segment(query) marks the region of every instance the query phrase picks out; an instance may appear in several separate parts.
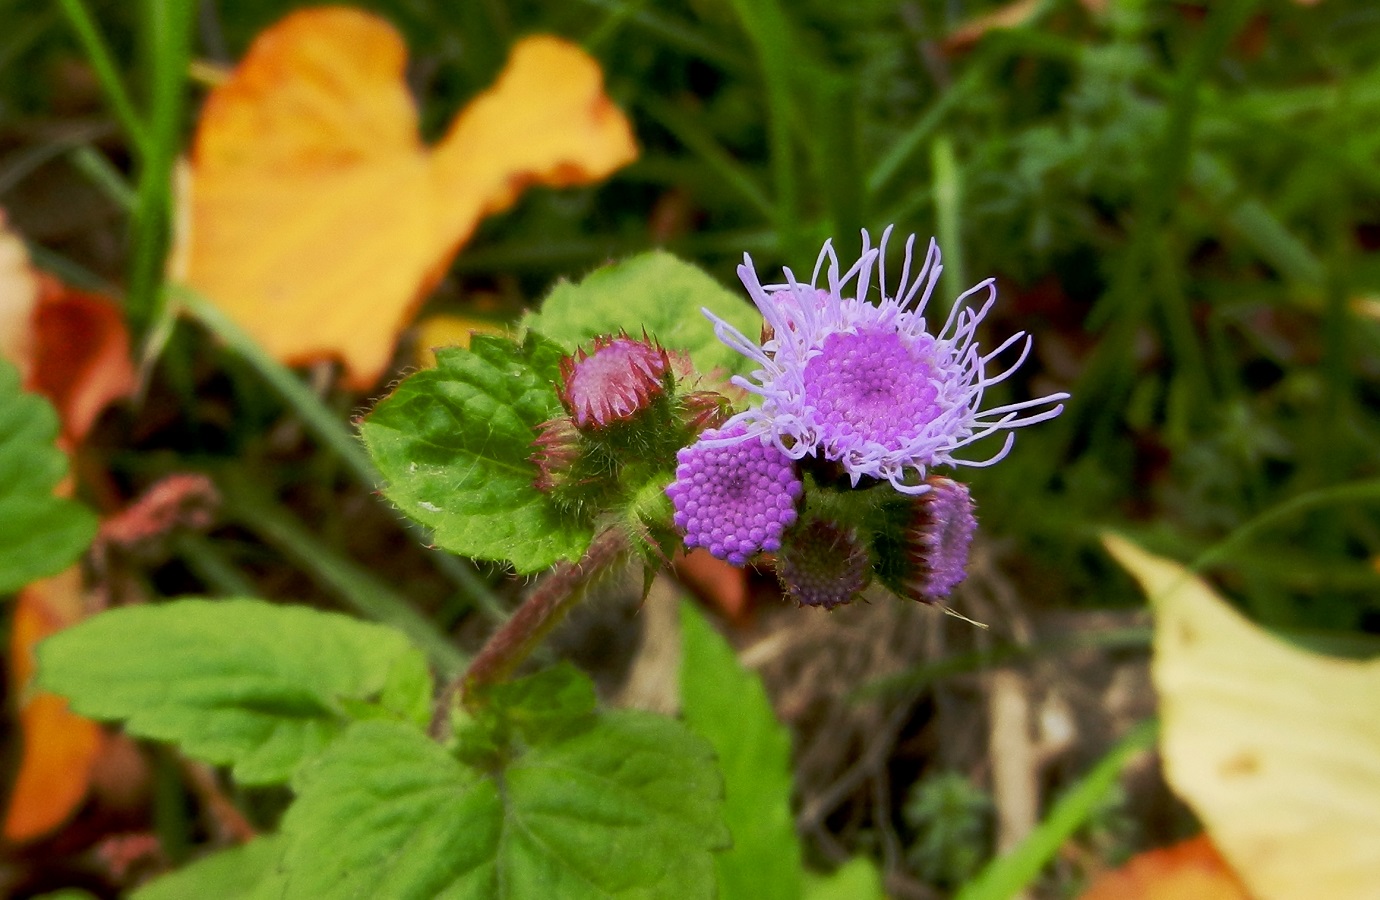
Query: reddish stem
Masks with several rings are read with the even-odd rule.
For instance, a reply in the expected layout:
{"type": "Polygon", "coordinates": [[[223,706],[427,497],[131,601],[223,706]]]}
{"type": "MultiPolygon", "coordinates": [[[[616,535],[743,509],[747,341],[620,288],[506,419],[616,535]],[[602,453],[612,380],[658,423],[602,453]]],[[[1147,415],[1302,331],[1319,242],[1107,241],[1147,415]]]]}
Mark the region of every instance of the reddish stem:
{"type": "Polygon", "coordinates": [[[476,692],[484,686],[507,680],[592,585],[616,568],[625,559],[629,545],[626,535],[619,529],[611,528],[598,535],[577,563],[560,562],[530,592],[512,617],[492,635],[464,672],[447,685],[438,702],[430,730],[433,737],[442,738],[449,729],[449,719],[457,697],[467,708],[477,705],[476,692]]]}

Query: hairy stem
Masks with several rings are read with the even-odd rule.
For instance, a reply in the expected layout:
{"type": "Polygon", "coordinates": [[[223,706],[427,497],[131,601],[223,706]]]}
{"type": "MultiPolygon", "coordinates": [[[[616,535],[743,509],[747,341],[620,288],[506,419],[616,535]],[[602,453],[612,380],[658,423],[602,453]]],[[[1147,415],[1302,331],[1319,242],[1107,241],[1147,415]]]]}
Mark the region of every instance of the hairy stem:
{"type": "Polygon", "coordinates": [[[506,623],[494,633],[462,674],[449,683],[439,699],[430,729],[433,737],[442,738],[449,728],[449,719],[457,697],[467,707],[476,703],[476,693],[480,688],[506,680],[596,582],[616,569],[627,557],[630,543],[621,529],[611,528],[599,534],[577,563],[561,562],[531,590],[522,604],[506,623]]]}

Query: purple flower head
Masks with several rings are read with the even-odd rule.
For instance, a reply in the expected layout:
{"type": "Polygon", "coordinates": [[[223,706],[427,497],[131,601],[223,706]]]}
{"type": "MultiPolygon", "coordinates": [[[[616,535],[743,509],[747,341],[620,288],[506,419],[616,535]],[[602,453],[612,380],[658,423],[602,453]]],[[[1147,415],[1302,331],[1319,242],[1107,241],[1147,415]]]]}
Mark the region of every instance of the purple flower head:
{"type": "Polygon", "coordinates": [[[561,360],[561,380],[557,395],[578,428],[604,428],[616,422],[627,421],[666,391],[671,362],[667,352],[653,341],[646,339],[640,341],[621,334],[617,336],[601,336],[596,338],[589,353],[582,348],[561,360]]]}
{"type": "Polygon", "coordinates": [[[802,606],[818,606],[830,609],[849,602],[869,583],[871,576],[871,561],[854,530],[822,519],[815,519],[795,525],[787,536],[777,560],[777,575],[788,596],[802,606]]]}
{"type": "Polygon", "coordinates": [[[675,482],[665,490],[674,505],[674,525],[684,534],[686,547],[705,547],[715,556],[741,567],[757,551],[774,552],[780,548],[782,531],[797,518],[796,501],[804,488],[791,459],[762,437],[744,439],[741,427],[736,431],[707,429],[698,443],[679,451],[675,482]]]}
{"type": "Polygon", "coordinates": [[[938,247],[931,241],[922,267],[912,274],[913,235],[907,239],[904,265],[895,294],[889,294],[883,265],[890,227],[876,249],[864,230],[862,257],[843,274],[830,242],[823,246],[810,285],[799,284],[788,268],[785,283],[762,286],[748,256],[738,272],[765,321],[760,345],[705,309],[720,340],[758,365],[750,380],[736,376],[733,381],[761,398],[761,402],[727,422],[747,436],[764,436],[793,460],[812,455],[839,463],[855,485],[863,475],[886,480],[902,493],[919,494],[930,490],[924,479],[930,466],[987,466],[1009,453],[1014,437],[1010,430],[1049,419],[1061,413],[1063,393],[982,410],[984,391],[1010,376],[1029,354],[1031,339],[1021,331],[983,355],[974,339],[977,327],[996,300],[993,278],[961,294],[941,328],[931,331],[924,314],[942,269],[938,247]],[[1001,431],[1009,431],[1001,449],[984,460],[961,457],[968,446],[1001,431]],[[1000,373],[988,374],[987,367],[998,355],[1025,339],[1018,361],[1000,373]],[[875,267],[880,304],[866,302],[875,267]],[[822,270],[828,287],[818,286],[822,270]]]}
{"type": "Polygon", "coordinates": [[[915,505],[914,517],[906,535],[908,570],[905,585],[909,596],[922,602],[933,603],[949,595],[955,586],[965,579],[970,546],[977,525],[970,493],[965,485],[940,476],[931,476],[928,481],[931,490],[912,501],[915,505]]]}

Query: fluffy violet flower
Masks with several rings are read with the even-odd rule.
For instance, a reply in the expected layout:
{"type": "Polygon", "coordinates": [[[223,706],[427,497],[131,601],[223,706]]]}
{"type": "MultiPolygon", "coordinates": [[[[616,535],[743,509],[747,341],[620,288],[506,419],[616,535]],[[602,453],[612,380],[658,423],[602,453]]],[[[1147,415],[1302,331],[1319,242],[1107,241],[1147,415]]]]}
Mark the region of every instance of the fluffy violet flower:
{"type": "Polygon", "coordinates": [[[914,518],[906,533],[907,573],[905,585],[909,597],[926,603],[934,603],[947,596],[965,579],[970,547],[977,524],[969,489],[961,483],[939,476],[931,476],[928,482],[931,490],[912,501],[915,505],[914,518]]]}
{"type": "Polygon", "coordinates": [[[902,493],[919,494],[930,490],[924,479],[931,466],[986,466],[1003,459],[1013,444],[1012,430],[1058,416],[1064,392],[983,410],[984,391],[1010,376],[1028,356],[1032,340],[1022,332],[1011,336],[989,353],[979,351],[975,330],[997,299],[993,278],[960,295],[942,326],[932,330],[924,314],[942,269],[938,247],[931,241],[922,266],[912,273],[913,234],[907,239],[904,265],[895,293],[888,293],[883,263],[890,227],[874,249],[865,230],[861,258],[843,273],[831,243],[825,242],[809,285],[801,284],[787,268],[785,284],[762,285],[748,256],[737,271],[765,320],[764,339],[760,345],[705,309],[720,340],[758,365],[751,378],[734,377],[734,382],[762,399],[760,403],[728,420],[729,433],[764,437],[792,459],[814,456],[839,463],[855,485],[862,476],[885,480],[902,493]],[[1001,449],[983,460],[962,455],[970,445],[1003,431],[1009,432],[1001,449]],[[987,367],[997,356],[1024,339],[1019,359],[1007,369],[991,375],[987,367]],[[866,302],[875,268],[880,303],[866,302]]]}
{"type": "Polygon", "coordinates": [[[780,548],[782,531],[797,518],[796,502],[804,488],[791,459],[762,437],[744,439],[741,427],[736,432],[708,428],[697,443],[678,452],[676,480],[665,490],[674,505],[674,524],[684,535],[686,547],[705,547],[715,556],[741,567],[757,551],[774,552],[780,548]]]}

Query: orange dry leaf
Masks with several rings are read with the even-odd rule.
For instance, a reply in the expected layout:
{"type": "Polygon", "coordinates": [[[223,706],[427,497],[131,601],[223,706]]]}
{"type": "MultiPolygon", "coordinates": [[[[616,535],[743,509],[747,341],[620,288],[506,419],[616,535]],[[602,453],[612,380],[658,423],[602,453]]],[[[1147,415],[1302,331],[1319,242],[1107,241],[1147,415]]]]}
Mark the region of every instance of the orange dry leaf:
{"type": "Polygon", "coordinates": [[[635,158],[637,150],[628,122],[602,91],[602,74],[596,62],[576,46],[555,37],[533,36],[518,42],[496,84],[466,107],[434,150],[420,143],[416,110],[403,80],[406,47],[391,25],[371,15],[341,7],[297,11],[260,35],[230,79],[211,92],[194,143],[187,283],[226,311],[274,355],[289,364],[333,357],[343,361],[349,385],[364,389],[380,379],[398,335],[427,291],[484,215],[505,209],[529,183],[563,186],[597,181],[635,158]]]}
{"type": "Polygon", "coordinates": [[[1219,854],[1206,834],[1169,847],[1140,853],[1119,869],[1103,874],[1081,895],[1080,900],[1250,900],[1250,896],[1238,878],[1219,854]]]}
{"type": "Polygon", "coordinates": [[[62,442],[69,450],[82,441],[101,412],[113,402],[133,393],[136,376],[130,360],[130,341],[120,308],[109,297],[70,288],[51,276],[34,270],[21,240],[5,226],[4,217],[0,213],[0,353],[21,371],[25,389],[45,395],[56,407],[62,423],[62,442]]]}
{"type": "Polygon", "coordinates": [[[19,714],[23,738],[21,762],[4,823],[3,836],[12,842],[35,839],[63,822],[81,802],[89,786],[92,764],[101,751],[102,733],[96,724],[71,713],[64,698],[45,693],[29,695],[28,686],[35,669],[34,648],[41,639],[80,619],[83,613],[81,570],[75,566],[58,575],[27,586],[18,595],[11,635],[9,678],[23,699],[19,714]]]}
{"type": "Polygon", "coordinates": [[[112,403],[133,393],[137,380],[130,356],[130,340],[121,310],[106,296],[71,289],[46,273],[39,276],[40,292],[33,320],[33,360],[26,388],[44,394],[56,407],[62,423],[62,437],[69,447],[82,442],[102,411],[112,403]]]}

